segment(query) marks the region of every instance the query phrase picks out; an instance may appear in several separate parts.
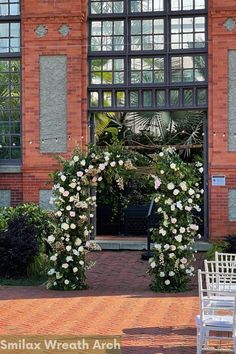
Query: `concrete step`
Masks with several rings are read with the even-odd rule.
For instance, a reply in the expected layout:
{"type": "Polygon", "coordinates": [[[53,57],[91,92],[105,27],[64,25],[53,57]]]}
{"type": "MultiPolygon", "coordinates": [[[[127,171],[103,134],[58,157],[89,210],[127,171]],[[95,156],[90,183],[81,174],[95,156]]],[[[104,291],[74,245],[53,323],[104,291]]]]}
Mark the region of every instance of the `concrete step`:
{"type": "MultiPolygon", "coordinates": [[[[146,250],[147,248],[147,243],[143,241],[144,240],[140,241],[134,240],[135,241],[130,240],[126,241],[127,240],[116,239],[118,240],[95,240],[95,242],[99,244],[103,251],[104,250],[130,250],[139,251],[146,250]]],[[[210,243],[203,241],[197,241],[194,245],[194,249],[200,252],[204,252],[209,250],[211,247],[210,243]]]]}

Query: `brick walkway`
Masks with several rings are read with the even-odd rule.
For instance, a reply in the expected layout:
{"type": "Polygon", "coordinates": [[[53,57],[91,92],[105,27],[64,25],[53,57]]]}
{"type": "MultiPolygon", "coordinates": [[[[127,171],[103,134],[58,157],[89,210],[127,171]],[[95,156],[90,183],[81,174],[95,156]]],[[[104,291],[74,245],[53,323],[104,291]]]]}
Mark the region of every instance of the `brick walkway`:
{"type": "Polygon", "coordinates": [[[189,293],[175,294],[156,294],[150,291],[148,287],[150,280],[146,272],[147,262],[141,261],[139,252],[122,251],[124,252],[103,252],[92,255],[97,261],[96,267],[89,271],[89,279],[90,289],[82,292],[62,292],[46,290],[44,286],[36,287],[0,287],[0,334],[47,334],[102,335],[119,334],[123,335],[122,346],[122,354],[192,354],[196,352],[194,316],[198,311],[198,301],[196,284],[193,284],[193,288],[189,293]]]}

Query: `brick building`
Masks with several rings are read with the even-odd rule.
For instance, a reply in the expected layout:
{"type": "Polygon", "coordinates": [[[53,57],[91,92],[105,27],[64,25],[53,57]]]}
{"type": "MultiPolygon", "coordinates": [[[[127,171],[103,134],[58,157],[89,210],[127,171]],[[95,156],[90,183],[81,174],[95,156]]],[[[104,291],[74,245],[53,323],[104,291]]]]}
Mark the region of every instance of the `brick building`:
{"type": "Polygon", "coordinates": [[[205,166],[208,173],[206,180],[206,196],[210,237],[216,239],[236,231],[236,21],[236,0],[126,0],[0,0],[0,190],[0,205],[16,205],[22,202],[39,202],[43,207],[48,203],[50,186],[47,182],[48,176],[57,166],[54,156],[58,153],[68,158],[76,145],[83,146],[89,139],[89,114],[97,111],[168,110],[193,109],[206,111],[205,166]],[[147,58],[149,62],[148,70],[144,65],[147,58]],[[111,74],[108,82],[106,78],[107,73],[111,74]],[[186,101],[187,96],[192,98],[186,101]]]}

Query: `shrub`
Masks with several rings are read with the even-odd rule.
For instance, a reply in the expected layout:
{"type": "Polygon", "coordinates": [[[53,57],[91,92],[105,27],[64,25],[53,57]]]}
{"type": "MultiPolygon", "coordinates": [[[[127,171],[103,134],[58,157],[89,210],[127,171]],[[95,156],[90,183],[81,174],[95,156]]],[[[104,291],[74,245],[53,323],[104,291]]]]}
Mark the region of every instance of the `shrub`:
{"type": "Polygon", "coordinates": [[[8,278],[13,277],[22,277],[27,275],[27,268],[33,261],[35,257],[39,251],[39,245],[37,241],[37,230],[34,225],[29,223],[28,217],[25,215],[14,215],[8,222],[8,226],[7,230],[0,232],[0,276],[8,278]]]}

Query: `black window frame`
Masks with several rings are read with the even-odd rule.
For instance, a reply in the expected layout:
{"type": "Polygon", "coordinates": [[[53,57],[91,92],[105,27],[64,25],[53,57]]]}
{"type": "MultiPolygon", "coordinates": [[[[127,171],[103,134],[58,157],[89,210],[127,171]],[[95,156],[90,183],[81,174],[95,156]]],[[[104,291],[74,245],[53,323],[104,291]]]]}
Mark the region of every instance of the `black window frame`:
{"type": "MultiPolygon", "coordinates": [[[[0,15],[0,23],[20,23],[20,52],[10,52],[0,53],[0,61],[7,61],[11,62],[16,60],[19,61],[19,109],[15,110],[14,111],[11,107],[7,110],[3,110],[10,113],[15,111],[19,114],[19,118],[20,132],[17,134],[10,133],[6,134],[1,134],[0,130],[0,135],[10,137],[10,143],[8,147],[10,151],[10,158],[6,159],[1,159],[0,155],[0,165],[17,166],[21,165],[22,157],[22,83],[21,60],[21,55],[22,57],[21,48],[22,43],[21,41],[22,37],[21,32],[22,34],[21,23],[21,1],[19,0],[19,5],[20,13],[17,15],[0,15]],[[17,136],[20,142],[19,146],[17,146],[20,150],[20,157],[13,159],[11,154],[13,149],[16,147],[12,142],[12,136],[17,136]]],[[[13,122],[9,120],[9,127],[13,122]]],[[[9,96],[10,98],[11,89],[9,92],[9,96]]],[[[9,71],[9,77],[11,74],[9,71]]],[[[8,4],[10,4],[9,2],[8,0],[8,4]]]]}
{"type": "MultiPolygon", "coordinates": [[[[97,57],[101,58],[112,57],[125,58],[125,76],[127,79],[123,85],[91,85],[91,73],[89,69],[89,81],[88,92],[97,91],[100,97],[103,90],[110,90],[112,93],[113,101],[109,111],[119,111],[122,109],[116,106],[114,98],[117,90],[121,91],[125,90],[126,94],[125,101],[127,106],[122,108],[125,111],[133,111],[134,107],[130,107],[129,103],[130,97],[130,92],[134,91],[138,91],[139,100],[139,104],[135,109],[140,111],[148,109],[143,104],[142,94],[141,90],[152,90],[153,102],[153,106],[149,109],[154,111],[160,108],[163,110],[173,110],[173,105],[170,104],[170,90],[176,88],[179,90],[180,102],[178,109],[207,109],[208,103],[197,104],[197,89],[204,89],[207,96],[208,82],[207,74],[205,81],[193,82],[180,82],[176,83],[171,81],[171,56],[182,56],[205,55],[207,59],[208,48],[208,30],[207,26],[208,20],[208,1],[205,0],[206,8],[197,10],[191,10],[171,11],[171,0],[164,0],[164,11],[140,12],[131,12],[130,6],[131,2],[127,0],[124,3],[124,12],[121,14],[92,14],[89,12],[88,20],[89,26],[89,35],[91,30],[90,25],[91,21],[108,19],[111,20],[124,20],[125,36],[125,47],[123,52],[92,52],[89,45],[88,57],[88,61],[97,57]],[[185,17],[205,17],[205,31],[206,43],[205,47],[200,48],[174,49],[171,48],[171,18],[183,18],[185,17]],[[131,50],[131,20],[139,19],[143,20],[148,19],[164,19],[164,50],[150,50],[144,51],[140,50],[131,50]],[[142,58],[145,57],[165,57],[165,79],[164,83],[148,83],[132,84],[130,78],[131,67],[130,64],[132,58],[142,58]],[[155,103],[155,98],[158,90],[165,90],[166,101],[164,106],[157,106],[155,103]],[[191,106],[184,104],[184,90],[192,89],[193,97],[191,106]]],[[[101,104],[101,98],[97,107],[91,107],[89,101],[88,110],[92,112],[97,111],[107,111],[101,104]]],[[[206,74],[207,72],[207,60],[206,61],[206,74]]]]}

